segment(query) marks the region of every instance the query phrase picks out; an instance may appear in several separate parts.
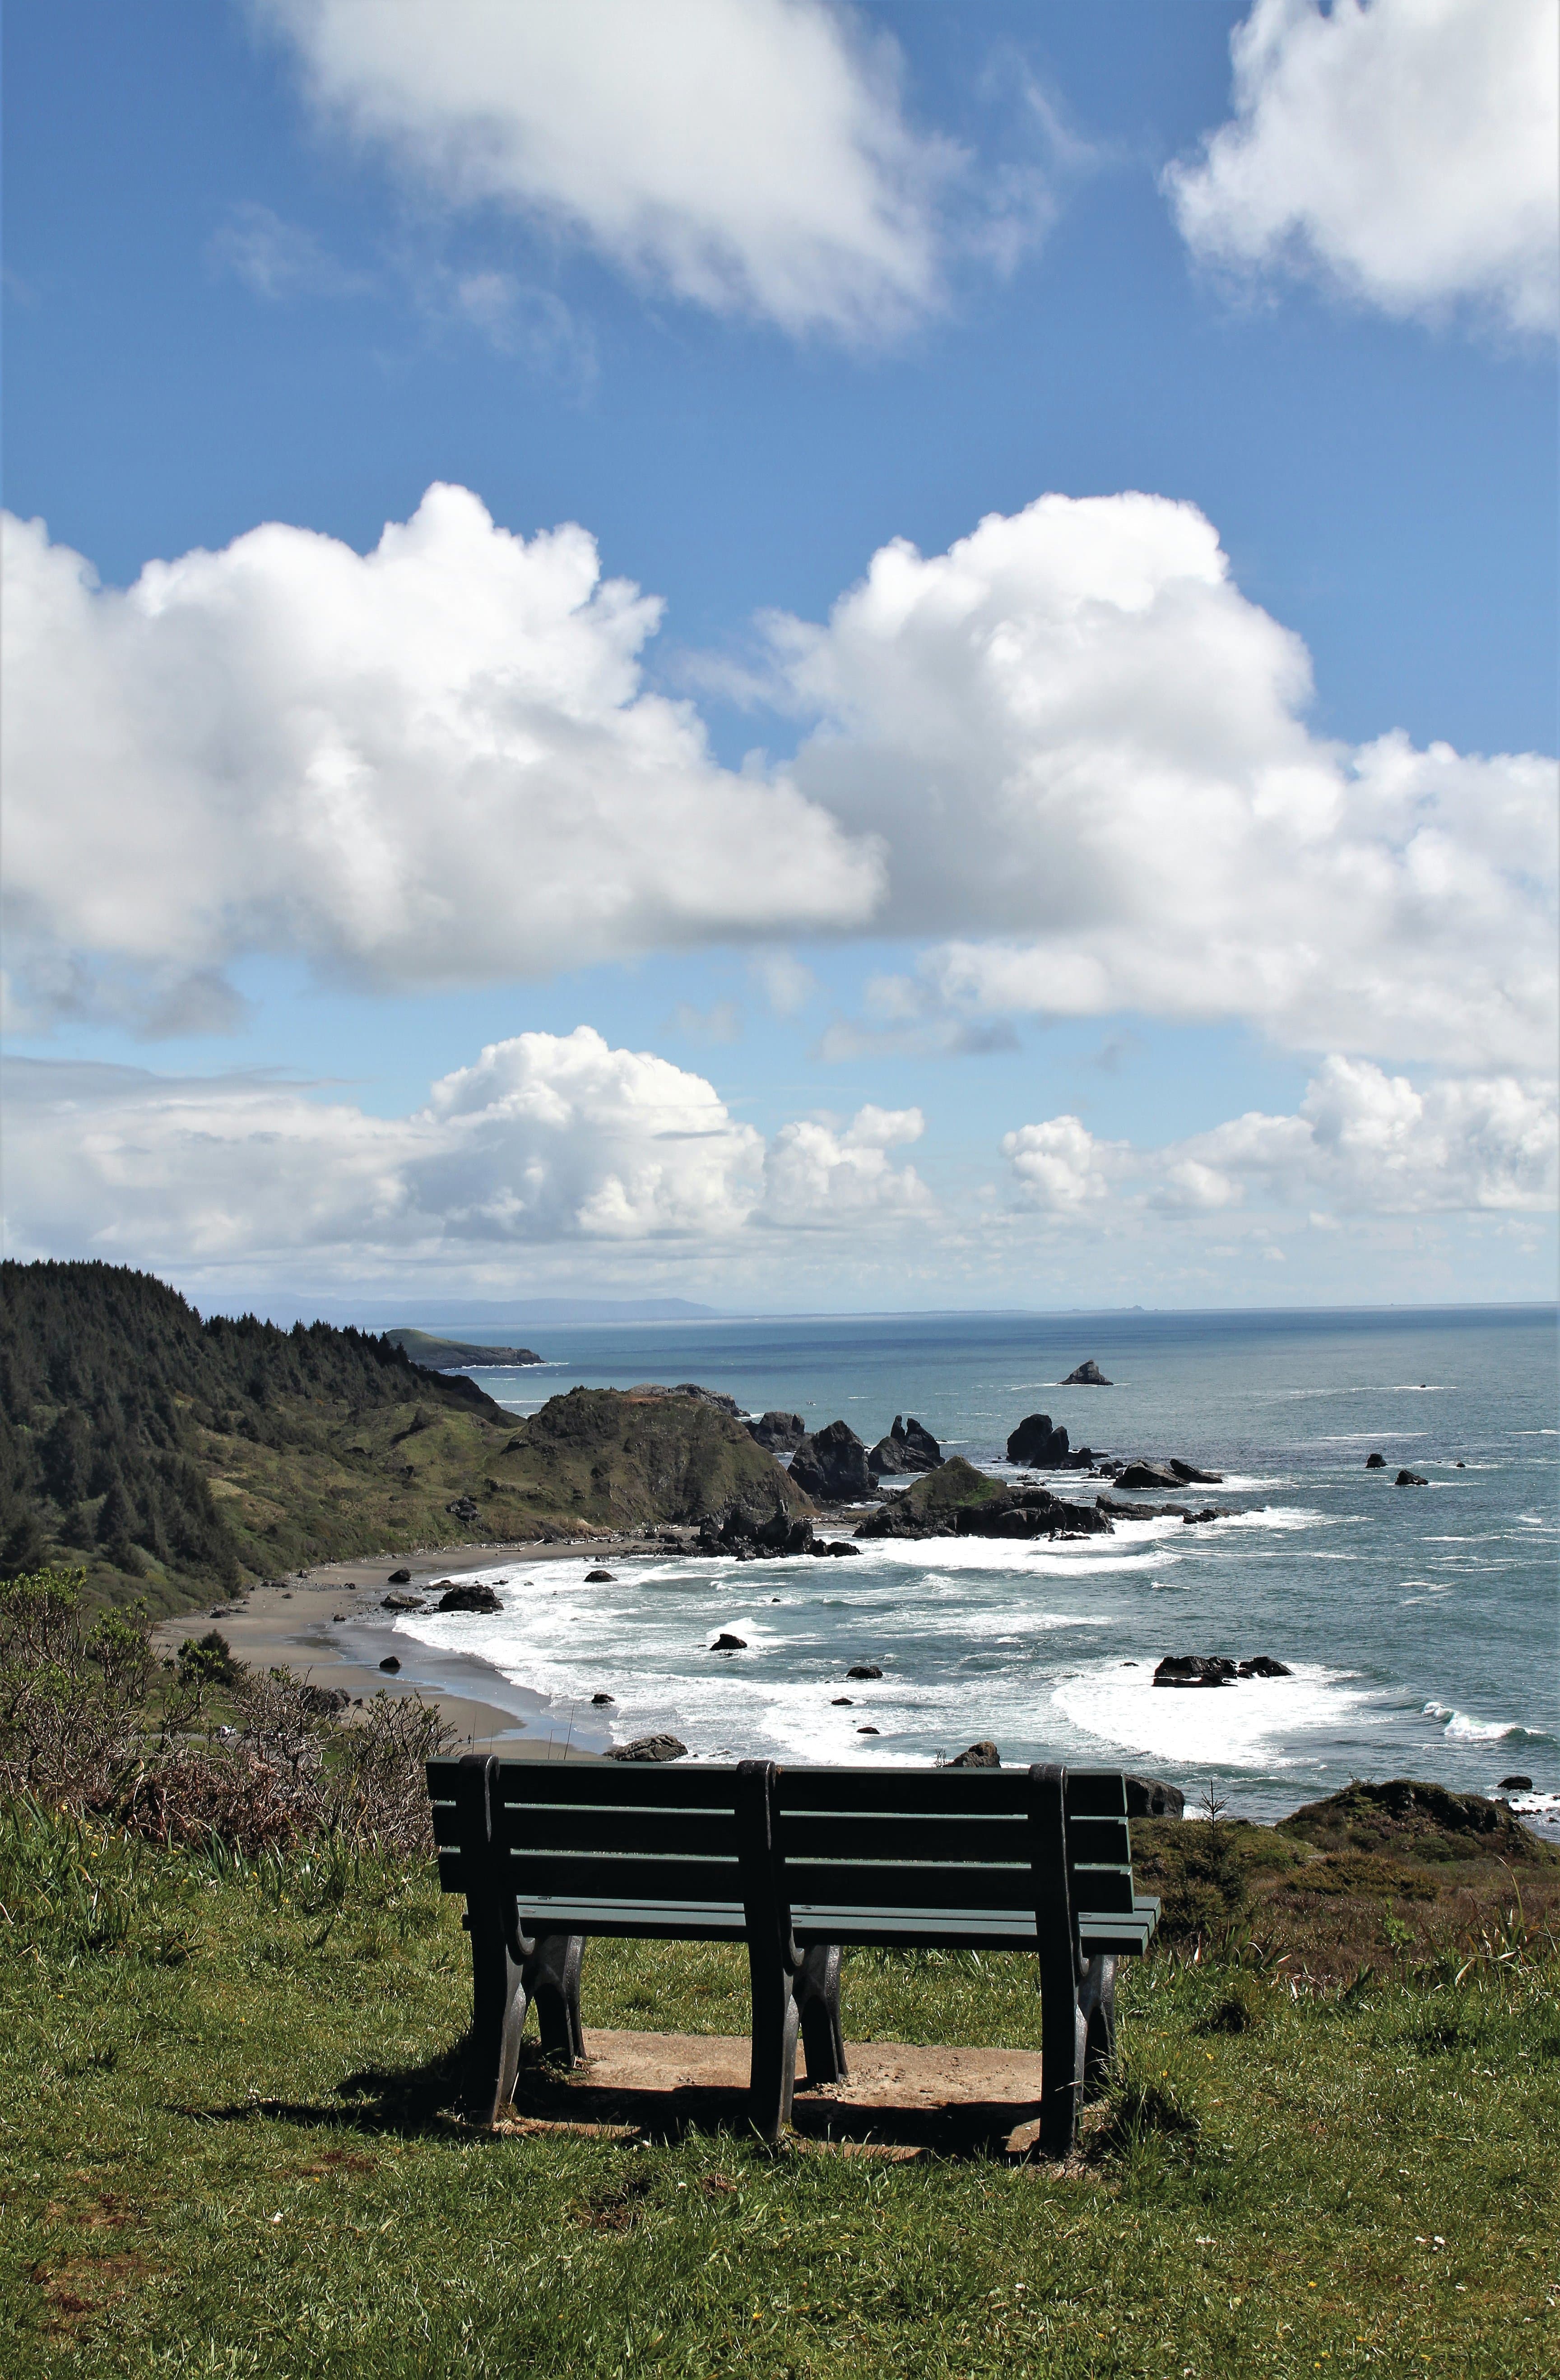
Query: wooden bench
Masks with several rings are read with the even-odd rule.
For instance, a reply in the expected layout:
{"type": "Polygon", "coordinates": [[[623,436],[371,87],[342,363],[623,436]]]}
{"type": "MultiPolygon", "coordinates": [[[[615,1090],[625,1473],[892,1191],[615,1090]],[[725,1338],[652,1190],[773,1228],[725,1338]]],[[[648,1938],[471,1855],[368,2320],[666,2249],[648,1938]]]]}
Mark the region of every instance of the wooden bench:
{"type": "Polygon", "coordinates": [[[1023,1950],[1038,1954],[1042,2045],[1042,2148],[1062,2155],[1072,2146],[1079,2101],[1103,2078],[1112,2057],[1115,1961],[1145,1950],[1159,1904],[1134,1892],[1124,1777],[1049,1766],[1001,1770],[780,1767],[771,1762],[641,1767],[617,1764],[511,1762],[473,1755],[427,1766],[443,1889],[465,1894],[474,1970],[466,2101],[473,2113],[495,2122],[512,2100],[527,2008],[536,2001],[543,2051],[574,2062],[583,2055],[579,1985],[584,1939],[592,1936],[746,1942],[752,1991],[750,2119],[763,2139],[775,2141],[790,2117],[798,2034],[810,2084],[847,2079],[839,2004],[840,1949],[864,1946],[1023,1950]]]}

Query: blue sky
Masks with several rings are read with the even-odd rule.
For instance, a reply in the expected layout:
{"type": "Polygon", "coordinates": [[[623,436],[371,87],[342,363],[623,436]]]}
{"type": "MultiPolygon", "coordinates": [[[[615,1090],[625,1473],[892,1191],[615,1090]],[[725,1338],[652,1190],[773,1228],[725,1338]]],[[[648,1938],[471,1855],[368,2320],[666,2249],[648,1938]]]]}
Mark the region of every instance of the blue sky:
{"type": "Polygon", "coordinates": [[[8,768],[9,1247],[150,1263],[213,1303],[267,1293],[679,1292],[724,1305],[1198,1304],[1554,1293],[1554,271],[1544,6],[1223,5],[829,9],[819,0],[587,0],[569,12],[341,0],[116,9],[65,0],[8,14],[6,494],[24,532],[7,631],[32,641],[8,768]],[[568,522],[662,611],[625,643],[589,595],[513,578],[510,543],[568,522]],[[420,516],[395,588],[350,563],[420,516]],[[227,552],[266,522],[310,533],[249,566],[227,552]],[[899,539],[918,551],[901,597],[864,574],[899,539]],[[140,571],[204,551],[152,603],[140,571]],[[435,481],[475,502],[419,516],[435,481]]]}

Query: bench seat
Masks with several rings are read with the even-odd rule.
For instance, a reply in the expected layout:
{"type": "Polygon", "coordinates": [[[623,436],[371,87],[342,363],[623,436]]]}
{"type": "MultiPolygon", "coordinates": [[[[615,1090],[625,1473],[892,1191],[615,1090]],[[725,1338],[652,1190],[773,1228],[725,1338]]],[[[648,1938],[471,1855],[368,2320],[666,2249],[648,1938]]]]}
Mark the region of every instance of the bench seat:
{"type": "Polygon", "coordinates": [[[1039,1956],[1042,2037],[1042,2146],[1065,2154],[1085,2087],[1099,2081],[1111,2057],[1115,1961],[1146,1950],[1159,1905],[1133,1889],[1124,1779],[1115,1771],[1067,1771],[1052,1765],[999,1771],[786,1767],[762,1761],[633,1770],[596,1764],[505,1763],[479,1756],[428,1764],[429,1785],[443,1888],[465,1893],[474,1966],[469,2101],[495,2120],[512,2097],[527,2006],[536,1999],[545,2050],[575,2060],[583,2053],[578,1996],[583,1944],[590,1937],[745,1942],[752,1989],[752,2103],[754,2125],[772,2141],[788,2119],[799,2035],[810,2083],[847,2079],[838,1990],[842,1949],[862,1947],[1025,1951],[1039,1956]]]}

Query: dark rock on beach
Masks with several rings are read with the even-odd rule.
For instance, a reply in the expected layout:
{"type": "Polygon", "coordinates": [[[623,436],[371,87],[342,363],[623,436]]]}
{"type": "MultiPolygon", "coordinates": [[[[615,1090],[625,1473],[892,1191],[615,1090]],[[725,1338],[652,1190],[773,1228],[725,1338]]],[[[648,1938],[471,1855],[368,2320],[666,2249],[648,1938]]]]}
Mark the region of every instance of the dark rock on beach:
{"type": "Polygon", "coordinates": [[[382,1609],[397,1612],[415,1612],[426,1609],[423,1600],[420,1596],[400,1593],[387,1595],[382,1598],[382,1609]]]}
{"type": "Polygon", "coordinates": [[[997,1746],[987,1739],[973,1743],[948,1762],[947,1766],[957,1768],[1001,1768],[1002,1763],[997,1746]]]}
{"type": "Polygon", "coordinates": [[[408,1568],[402,1567],[393,1572],[388,1575],[387,1584],[393,1586],[409,1585],[413,1572],[408,1568]]]}
{"type": "Polygon", "coordinates": [[[806,1425],[799,1415],[773,1410],[765,1412],[758,1420],[746,1423],[749,1432],[762,1447],[774,1453],[793,1452],[807,1435],[806,1425]]]}
{"type": "Polygon", "coordinates": [[[1065,1378],[1061,1385],[1071,1386],[1090,1385],[1109,1386],[1114,1384],[1103,1375],[1096,1361],[1088,1358],[1065,1378]]]}
{"type": "Polygon", "coordinates": [[[453,1585],[441,1597],[437,1609],[441,1612],[495,1613],[502,1611],[504,1608],[501,1598],[493,1587],[485,1584],[474,1582],[453,1585]]]}
{"type": "Polygon", "coordinates": [[[1125,1779],[1128,1818],[1163,1818],[1181,1819],[1184,1815],[1186,1795],[1180,1789],[1165,1781],[1127,1774],[1125,1779]]]}
{"type": "Polygon", "coordinates": [[[831,1502],[869,1498],[875,1490],[864,1443],[842,1418],[803,1439],[792,1459],[788,1476],[805,1495],[831,1502]]]}
{"type": "Polygon", "coordinates": [[[906,1475],[930,1471],[941,1465],[942,1454],[938,1440],[913,1416],[906,1421],[896,1415],[889,1433],[871,1449],[867,1458],[869,1470],[875,1475],[906,1475]]]}
{"type": "Polygon", "coordinates": [[[1064,1427],[1054,1425],[1049,1415],[1039,1413],[1026,1416],[1009,1435],[1006,1441],[1007,1460],[1014,1463],[1040,1468],[1055,1468],[1066,1462],[1069,1451],[1068,1434],[1064,1427]]]}
{"type": "Polygon", "coordinates": [[[391,1673],[398,1672],[401,1667],[401,1662],[397,1657],[390,1656],[382,1659],[378,1665],[381,1671],[391,1673]]]}
{"type": "Polygon", "coordinates": [[[673,1761],[687,1756],[688,1747],[671,1733],[656,1733],[611,1747],[603,1756],[611,1759],[639,1763],[662,1763],[673,1761]]]}

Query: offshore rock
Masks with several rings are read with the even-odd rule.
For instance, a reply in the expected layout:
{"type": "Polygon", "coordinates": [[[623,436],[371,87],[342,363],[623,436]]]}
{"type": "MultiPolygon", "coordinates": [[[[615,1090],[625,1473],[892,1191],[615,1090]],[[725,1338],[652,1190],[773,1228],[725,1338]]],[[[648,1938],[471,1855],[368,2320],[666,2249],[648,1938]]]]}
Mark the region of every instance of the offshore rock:
{"type": "Polygon", "coordinates": [[[1101,1373],[1097,1363],[1092,1359],[1088,1359],[1071,1372],[1061,1384],[1067,1386],[1090,1385],[1109,1386],[1114,1384],[1101,1373]]]}
{"type": "Polygon", "coordinates": [[[971,1744],[946,1764],[952,1768],[1001,1768],[1002,1763],[997,1745],[988,1740],[983,1740],[971,1744]]]}
{"type": "Polygon", "coordinates": [[[774,1453],[794,1451],[807,1435],[806,1426],[801,1415],[773,1410],[765,1412],[757,1421],[750,1421],[745,1425],[750,1433],[760,1445],[774,1453]]]}
{"type": "Polygon", "coordinates": [[[727,1654],[739,1650],[748,1649],[748,1641],[729,1632],[721,1632],[707,1649],[713,1652],[727,1654]]]}
{"type": "Polygon", "coordinates": [[[1157,1687],[1197,1688],[1218,1688],[1233,1683],[1237,1674],[1236,1662],[1221,1657],[1165,1657],[1156,1667],[1152,1682],[1157,1687]]]}
{"type": "Polygon", "coordinates": [[[890,1431],[871,1451],[867,1458],[870,1471],[875,1475],[907,1475],[932,1470],[940,1466],[943,1456],[938,1442],[914,1416],[904,1422],[896,1414],[890,1431]]]}
{"type": "Polygon", "coordinates": [[[1125,1779],[1128,1818],[1183,1818],[1185,1810],[1185,1794],[1180,1789],[1165,1781],[1127,1774],[1125,1779]]]}
{"type": "Polygon", "coordinates": [[[1289,1677],[1293,1673],[1288,1666],[1264,1654],[1238,1663],[1237,1675],[1242,1678],[1261,1677],[1265,1678],[1289,1677]]]}
{"type": "Polygon", "coordinates": [[[789,1477],[809,1497],[833,1501],[864,1499],[873,1494],[874,1487],[864,1443],[842,1418],[803,1439],[791,1461],[789,1477]]]}
{"type": "Polygon", "coordinates": [[[1082,1505],[1061,1500],[1043,1488],[1026,1488],[998,1500],[959,1507],[955,1517],[957,1535],[1023,1538],[1109,1534],[1114,1530],[1111,1519],[1095,1505],[1082,1505]]]}
{"type": "Polygon", "coordinates": [[[1403,1469],[1398,1472],[1394,1484],[1397,1487],[1414,1487],[1426,1486],[1430,1483],[1425,1476],[1414,1473],[1407,1469],[1403,1469]]]}
{"type": "Polygon", "coordinates": [[[1055,1468],[1067,1462],[1069,1448],[1068,1435],[1065,1427],[1053,1424],[1048,1415],[1041,1413],[1029,1415],[1017,1426],[1006,1440],[1006,1455],[1010,1463],[1042,1468],[1055,1468]]]}
{"type": "Polygon", "coordinates": [[[1372,1451],[1366,1459],[1365,1469],[1370,1470],[1385,1468],[1385,1457],[1379,1451],[1372,1451]]]}
{"type": "Polygon", "coordinates": [[[688,1747],[671,1733],[657,1733],[636,1739],[629,1742],[611,1747],[604,1756],[610,1759],[640,1763],[665,1763],[687,1756],[688,1747]]]}
{"type": "Polygon", "coordinates": [[[1185,1484],[1223,1484],[1224,1475],[1204,1471],[1177,1458],[1169,1458],[1169,1467],[1178,1480],[1185,1484]]]}

